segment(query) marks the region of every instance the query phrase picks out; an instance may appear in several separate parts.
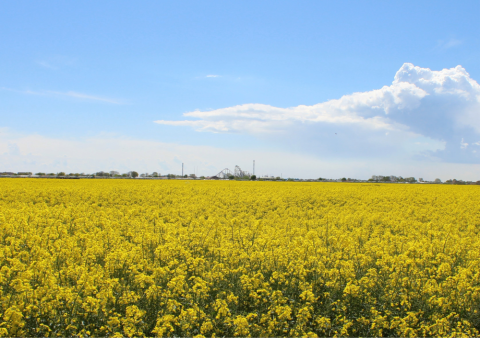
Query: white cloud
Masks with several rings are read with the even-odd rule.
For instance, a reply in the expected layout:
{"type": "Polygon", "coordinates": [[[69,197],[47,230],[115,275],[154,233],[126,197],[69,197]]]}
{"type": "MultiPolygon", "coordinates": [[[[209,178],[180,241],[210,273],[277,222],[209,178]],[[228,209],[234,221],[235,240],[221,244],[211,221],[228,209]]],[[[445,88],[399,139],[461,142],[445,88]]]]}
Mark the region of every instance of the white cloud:
{"type": "Polygon", "coordinates": [[[376,173],[420,177],[432,180],[438,176],[444,180],[450,178],[479,180],[480,165],[474,165],[443,163],[423,163],[421,167],[414,160],[401,160],[391,161],[363,159],[323,159],[311,154],[306,154],[284,150],[272,151],[257,149],[236,151],[219,147],[183,145],[171,143],[134,139],[109,135],[100,135],[90,138],[77,140],[53,138],[37,135],[24,135],[0,128],[0,161],[3,171],[64,172],[83,172],[90,173],[100,171],[118,170],[123,173],[132,170],[140,172],[181,173],[181,162],[185,163],[185,173],[189,174],[195,171],[199,175],[214,175],[226,167],[233,169],[236,164],[245,170],[252,171],[252,161],[256,159],[256,174],[288,177],[311,178],[323,177],[336,178],[346,177],[367,178],[376,173]]]}
{"type": "Polygon", "coordinates": [[[54,55],[42,60],[37,60],[36,63],[41,66],[48,69],[57,70],[64,67],[70,67],[75,65],[77,60],[76,58],[67,57],[67,56],[58,55],[54,55]]]}
{"type": "Polygon", "coordinates": [[[439,40],[437,44],[436,48],[442,50],[451,49],[449,48],[455,47],[462,44],[464,42],[461,40],[452,37],[449,38],[444,40],[439,40]]]}
{"type": "Polygon", "coordinates": [[[108,98],[104,97],[91,95],[72,91],[67,91],[69,92],[48,92],[57,95],[70,97],[88,100],[105,102],[107,103],[118,104],[122,104],[122,101],[117,99],[108,98]]]}
{"type": "Polygon", "coordinates": [[[37,61],[36,63],[41,66],[45,68],[56,70],[59,68],[57,67],[52,65],[46,61],[37,61]]]}
{"type": "Polygon", "coordinates": [[[405,63],[396,74],[391,85],[367,92],[355,93],[311,106],[302,105],[288,108],[281,108],[263,104],[246,104],[209,111],[194,111],[183,114],[189,119],[178,121],[155,120],[158,124],[193,127],[196,131],[219,133],[244,133],[290,145],[294,143],[303,148],[313,145],[312,149],[321,154],[334,153],[345,155],[358,154],[364,156],[366,151],[359,152],[360,147],[369,149],[372,156],[379,152],[398,153],[413,155],[433,156],[455,162],[479,162],[480,157],[458,146],[458,139],[463,137],[466,143],[480,135],[480,86],[461,66],[435,71],[405,63]],[[428,147],[416,148],[411,145],[422,139],[422,145],[427,141],[428,147]],[[340,132],[346,138],[331,138],[334,132],[340,132]]]}
{"type": "Polygon", "coordinates": [[[206,75],[207,78],[215,78],[220,77],[220,75],[206,75]]]}
{"type": "Polygon", "coordinates": [[[104,102],[114,104],[123,104],[123,101],[116,99],[99,96],[92,95],[73,91],[62,92],[56,91],[43,91],[21,90],[17,90],[4,87],[0,87],[1,90],[9,91],[24,94],[31,95],[48,96],[69,97],[83,100],[104,102]]]}

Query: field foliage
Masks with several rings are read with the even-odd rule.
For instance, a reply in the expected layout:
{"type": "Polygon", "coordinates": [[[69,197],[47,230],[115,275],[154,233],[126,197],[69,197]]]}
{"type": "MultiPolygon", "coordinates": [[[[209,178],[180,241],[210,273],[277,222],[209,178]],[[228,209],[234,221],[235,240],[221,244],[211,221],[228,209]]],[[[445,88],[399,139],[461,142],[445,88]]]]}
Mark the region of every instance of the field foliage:
{"type": "Polygon", "coordinates": [[[419,336],[478,335],[480,328],[480,188],[475,186],[259,182],[96,180],[1,179],[0,187],[0,335],[7,336],[312,336],[419,336]]]}

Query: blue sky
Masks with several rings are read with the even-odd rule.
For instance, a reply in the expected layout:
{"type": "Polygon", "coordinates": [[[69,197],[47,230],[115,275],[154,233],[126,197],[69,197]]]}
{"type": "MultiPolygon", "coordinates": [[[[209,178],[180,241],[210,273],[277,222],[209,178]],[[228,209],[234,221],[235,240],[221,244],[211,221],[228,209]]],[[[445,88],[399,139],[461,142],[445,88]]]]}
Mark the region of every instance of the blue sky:
{"type": "Polygon", "coordinates": [[[257,163],[257,174],[290,177],[348,177],[367,178],[374,174],[390,174],[414,177],[480,179],[480,92],[477,81],[480,77],[479,1],[446,2],[316,1],[144,1],[135,3],[124,1],[36,1],[2,2],[0,11],[0,171],[45,171],[90,172],[102,170],[179,173],[183,161],[188,171],[210,176],[223,168],[237,165],[249,169],[254,158],[257,163]]]}

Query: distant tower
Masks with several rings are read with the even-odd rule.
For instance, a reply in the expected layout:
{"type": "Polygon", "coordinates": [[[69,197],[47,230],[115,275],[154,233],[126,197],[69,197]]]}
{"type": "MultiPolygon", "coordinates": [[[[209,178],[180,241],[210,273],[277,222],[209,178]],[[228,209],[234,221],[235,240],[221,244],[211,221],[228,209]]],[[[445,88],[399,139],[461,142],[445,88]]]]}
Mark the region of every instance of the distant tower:
{"type": "Polygon", "coordinates": [[[255,160],[253,160],[253,175],[255,175],[255,160]]]}
{"type": "Polygon", "coordinates": [[[182,178],[184,175],[184,163],[182,163],[182,178]]]}

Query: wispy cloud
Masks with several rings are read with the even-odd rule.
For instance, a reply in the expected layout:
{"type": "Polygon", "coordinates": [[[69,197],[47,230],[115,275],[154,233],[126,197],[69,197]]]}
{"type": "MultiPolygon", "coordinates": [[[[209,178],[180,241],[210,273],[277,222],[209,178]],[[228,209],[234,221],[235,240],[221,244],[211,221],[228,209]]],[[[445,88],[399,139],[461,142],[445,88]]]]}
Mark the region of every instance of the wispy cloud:
{"type": "Polygon", "coordinates": [[[45,59],[35,61],[36,63],[37,64],[43,67],[48,69],[57,70],[63,67],[67,66],[71,66],[75,64],[77,59],[60,55],[55,55],[57,56],[52,56],[45,59]]]}
{"type": "Polygon", "coordinates": [[[41,66],[45,68],[56,70],[59,68],[55,66],[54,66],[49,63],[45,61],[37,61],[36,63],[41,66]]]}
{"type": "Polygon", "coordinates": [[[448,39],[442,40],[438,40],[437,44],[436,49],[443,50],[449,49],[460,45],[464,42],[463,41],[455,38],[453,37],[449,37],[448,39]]]}
{"type": "Polygon", "coordinates": [[[89,95],[87,94],[70,91],[68,92],[51,92],[52,94],[57,95],[70,97],[88,100],[105,102],[115,104],[124,104],[120,100],[109,98],[97,96],[89,95]]]}
{"type": "Polygon", "coordinates": [[[123,104],[125,103],[121,100],[105,97],[93,95],[72,91],[63,92],[55,91],[43,91],[21,90],[17,90],[5,87],[1,87],[0,90],[8,91],[25,94],[29,95],[50,96],[69,97],[83,100],[103,102],[107,103],[116,104],[123,104]]]}
{"type": "Polygon", "coordinates": [[[211,75],[206,75],[207,78],[213,78],[222,77],[219,75],[210,74],[211,75]]]}

